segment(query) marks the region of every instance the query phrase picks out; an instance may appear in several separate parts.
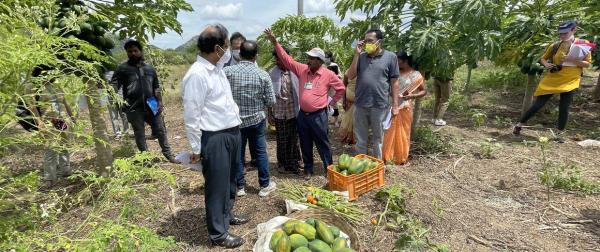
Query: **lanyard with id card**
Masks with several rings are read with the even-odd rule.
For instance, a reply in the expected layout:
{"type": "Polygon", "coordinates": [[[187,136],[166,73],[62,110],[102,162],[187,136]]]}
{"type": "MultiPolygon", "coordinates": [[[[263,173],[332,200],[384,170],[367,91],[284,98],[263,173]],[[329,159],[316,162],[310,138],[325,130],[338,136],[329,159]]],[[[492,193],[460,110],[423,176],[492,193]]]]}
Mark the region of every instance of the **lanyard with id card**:
{"type": "Polygon", "coordinates": [[[304,89],[307,90],[312,90],[313,86],[313,84],[309,81],[310,82],[306,82],[304,85],[304,89]]]}

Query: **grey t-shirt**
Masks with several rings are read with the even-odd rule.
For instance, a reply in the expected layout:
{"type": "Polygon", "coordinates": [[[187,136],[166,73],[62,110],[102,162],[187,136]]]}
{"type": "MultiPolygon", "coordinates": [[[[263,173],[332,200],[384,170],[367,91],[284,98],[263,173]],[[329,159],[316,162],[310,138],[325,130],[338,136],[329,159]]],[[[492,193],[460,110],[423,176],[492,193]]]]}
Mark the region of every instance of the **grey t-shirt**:
{"type": "Polygon", "coordinates": [[[398,78],[399,72],[397,58],[395,54],[384,49],[380,54],[374,57],[369,57],[367,53],[362,53],[359,57],[357,69],[357,78],[355,96],[355,105],[360,107],[367,108],[375,107],[376,108],[388,108],[390,105],[391,79],[398,78]]]}

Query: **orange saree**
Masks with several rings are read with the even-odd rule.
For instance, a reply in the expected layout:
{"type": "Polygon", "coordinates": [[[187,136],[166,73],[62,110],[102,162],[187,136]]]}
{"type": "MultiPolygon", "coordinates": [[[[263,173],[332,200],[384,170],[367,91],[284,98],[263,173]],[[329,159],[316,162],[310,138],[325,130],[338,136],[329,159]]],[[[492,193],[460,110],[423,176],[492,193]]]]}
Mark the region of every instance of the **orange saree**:
{"type": "MultiPolygon", "coordinates": [[[[400,110],[398,114],[392,118],[390,127],[385,131],[382,150],[382,154],[383,158],[386,163],[393,163],[397,165],[401,165],[407,163],[409,154],[411,129],[413,118],[413,110],[414,102],[411,100],[401,100],[400,110]]],[[[423,85],[423,78],[418,71],[413,71],[411,72],[400,76],[400,89],[403,93],[407,91],[410,93],[414,92],[420,85],[423,85]]]]}

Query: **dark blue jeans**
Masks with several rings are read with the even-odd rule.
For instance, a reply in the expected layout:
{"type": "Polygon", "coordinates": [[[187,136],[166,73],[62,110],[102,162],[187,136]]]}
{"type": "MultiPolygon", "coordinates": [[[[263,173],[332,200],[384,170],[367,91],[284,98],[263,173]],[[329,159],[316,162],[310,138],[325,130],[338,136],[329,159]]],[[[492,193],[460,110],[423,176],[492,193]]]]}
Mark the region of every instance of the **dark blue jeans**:
{"type": "Polygon", "coordinates": [[[298,122],[298,129],[301,151],[303,159],[305,173],[313,174],[313,142],[315,145],[325,168],[332,163],[332,156],[330,144],[328,138],[328,117],[326,108],[321,110],[316,112],[308,113],[300,111],[297,118],[298,122]]]}
{"type": "Polygon", "coordinates": [[[269,186],[269,165],[268,161],[266,137],[265,135],[266,127],[265,120],[260,122],[260,123],[240,129],[242,139],[241,144],[241,160],[237,174],[237,185],[238,189],[245,187],[246,183],[244,173],[245,154],[246,144],[248,142],[250,151],[256,153],[256,164],[258,172],[259,182],[260,188],[269,186]]]}

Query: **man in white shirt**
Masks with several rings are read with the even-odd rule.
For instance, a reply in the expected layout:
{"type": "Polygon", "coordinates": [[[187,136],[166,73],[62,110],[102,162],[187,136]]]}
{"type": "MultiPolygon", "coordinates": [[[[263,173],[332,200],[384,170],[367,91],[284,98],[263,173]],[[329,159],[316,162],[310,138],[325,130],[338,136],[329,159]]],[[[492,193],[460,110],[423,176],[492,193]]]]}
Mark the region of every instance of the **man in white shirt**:
{"type": "Polygon", "coordinates": [[[199,55],[196,62],[189,69],[182,82],[182,91],[184,110],[184,119],[188,140],[192,149],[191,163],[202,162],[205,185],[205,197],[206,219],[209,236],[213,244],[227,248],[233,248],[241,246],[245,242],[242,238],[228,232],[230,225],[240,225],[248,222],[247,218],[233,215],[232,211],[236,193],[236,170],[240,164],[241,142],[239,126],[241,122],[238,107],[234,101],[229,83],[223,70],[223,65],[230,60],[231,55],[228,49],[228,31],[224,26],[217,24],[208,26],[200,35],[198,41],[199,55]]]}

